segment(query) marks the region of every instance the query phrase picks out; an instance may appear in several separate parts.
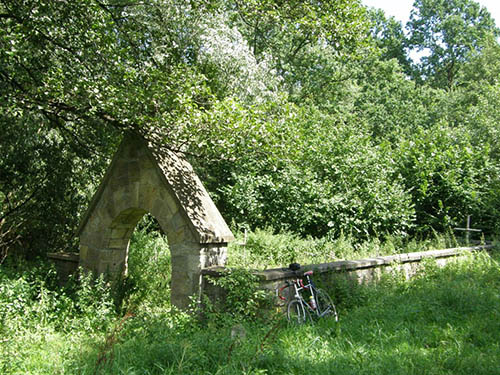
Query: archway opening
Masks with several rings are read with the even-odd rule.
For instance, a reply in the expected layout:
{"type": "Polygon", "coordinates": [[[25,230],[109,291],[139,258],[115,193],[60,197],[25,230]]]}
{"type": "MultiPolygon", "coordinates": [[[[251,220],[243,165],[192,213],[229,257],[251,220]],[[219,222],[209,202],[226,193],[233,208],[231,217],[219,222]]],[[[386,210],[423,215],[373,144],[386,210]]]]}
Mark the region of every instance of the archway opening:
{"type": "MultiPolygon", "coordinates": [[[[215,265],[224,265],[226,257],[227,243],[234,238],[230,230],[188,162],[169,150],[152,148],[150,144],[140,137],[129,133],[124,139],[113,159],[81,222],[78,232],[80,239],[79,264],[86,270],[99,274],[105,274],[113,280],[121,279],[127,272],[130,240],[139,221],[149,212],[155,217],[163,231],[167,233],[171,259],[171,278],[170,299],[172,304],[182,309],[189,307],[192,295],[199,295],[202,287],[202,269],[215,265]]],[[[147,267],[143,268],[140,272],[148,272],[147,267]]]]}
{"type": "Polygon", "coordinates": [[[124,280],[124,293],[123,300],[124,304],[131,305],[145,304],[159,306],[170,306],[171,298],[172,258],[166,233],[164,233],[155,217],[147,212],[138,222],[131,236],[128,249],[127,270],[124,280]]]}
{"type": "Polygon", "coordinates": [[[171,306],[171,294],[172,260],[167,237],[156,218],[151,214],[141,209],[130,208],[120,213],[112,223],[110,229],[110,247],[122,250],[123,265],[121,267],[121,276],[117,279],[116,292],[116,301],[122,309],[134,308],[143,304],[152,304],[164,306],[171,306]]]}

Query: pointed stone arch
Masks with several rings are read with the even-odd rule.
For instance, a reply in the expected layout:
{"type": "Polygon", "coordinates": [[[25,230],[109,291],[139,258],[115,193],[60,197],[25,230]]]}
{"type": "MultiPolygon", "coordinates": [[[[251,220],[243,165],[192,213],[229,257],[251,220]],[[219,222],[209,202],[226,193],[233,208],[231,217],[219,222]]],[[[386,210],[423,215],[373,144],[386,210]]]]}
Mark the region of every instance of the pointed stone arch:
{"type": "Polygon", "coordinates": [[[234,239],[233,235],[191,166],[187,161],[171,151],[157,148],[148,143],[140,136],[128,134],[124,138],[109,167],[80,224],[78,232],[80,240],[80,266],[97,274],[107,273],[113,279],[126,272],[129,241],[137,223],[148,212],[155,217],[163,231],[167,234],[172,260],[171,300],[174,305],[182,308],[187,306],[190,296],[198,292],[201,284],[201,270],[206,267],[225,264],[228,242],[234,239]]]}

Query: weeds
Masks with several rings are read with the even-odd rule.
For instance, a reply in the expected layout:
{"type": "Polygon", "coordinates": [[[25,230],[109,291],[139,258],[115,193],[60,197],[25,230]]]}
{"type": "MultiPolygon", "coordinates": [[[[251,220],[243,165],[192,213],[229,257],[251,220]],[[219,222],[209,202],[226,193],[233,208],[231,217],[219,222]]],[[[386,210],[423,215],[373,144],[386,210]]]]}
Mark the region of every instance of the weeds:
{"type": "MultiPolygon", "coordinates": [[[[288,326],[282,316],[257,314],[258,296],[254,295],[253,283],[244,272],[230,275],[222,282],[233,294],[226,310],[206,315],[201,319],[196,315],[176,310],[168,302],[168,275],[162,272],[169,269],[168,250],[159,246],[165,239],[140,232],[132,244],[131,259],[141,265],[135,270],[131,263],[129,279],[134,281],[119,305],[113,303],[112,292],[104,280],[82,276],[79,284],[73,284],[62,290],[55,285],[53,268],[44,265],[16,264],[0,266],[0,373],[5,374],[52,374],[56,373],[99,374],[304,374],[423,374],[487,374],[498,373],[500,353],[498,338],[500,331],[500,268],[497,255],[481,253],[452,263],[441,269],[431,260],[426,261],[424,268],[410,282],[396,274],[385,276],[379,284],[361,285],[342,278],[327,280],[342,312],[340,323],[324,318],[315,324],[296,327],[288,326]],[[123,313],[132,306],[134,315],[123,313]],[[153,266],[154,255],[159,265],[153,266]]],[[[382,250],[386,245],[374,242],[372,249],[382,250]]],[[[399,248],[394,240],[390,240],[394,249],[399,248]]],[[[348,244],[345,239],[344,249],[350,251],[348,244]]],[[[269,256],[261,252],[261,260],[269,256]]],[[[247,247],[248,255],[254,251],[247,247]]]]}
{"type": "Polygon", "coordinates": [[[237,320],[246,319],[251,319],[256,318],[258,314],[268,302],[269,296],[264,290],[258,288],[258,277],[254,274],[247,270],[241,269],[227,269],[221,277],[215,278],[209,278],[209,281],[215,285],[221,287],[225,293],[223,302],[218,304],[217,310],[222,310],[237,320]]]}
{"type": "Polygon", "coordinates": [[[133,313],[126,313],[120,320],[118,324],[114,327],[112,331],[106,338],[103,346],[99,353],[94,372],[94,375],[98,374],[98,370],[108,362],[113,361],[113,347],[117,341],[119,335],[122,330],[124,325],[127,320],[133,317],[133,313]]]}
{"type": "Polygon", "coordinates": [[[433,238],[421,239],[409,238],[405,236],[388,236],[383,240],[376,238],[360,242],[351,237],[344,235],[334,238],[326,237],[318,239],[310,237],[303,239],[292,233],[284,232],[276,234],[270,229],[258,229],[254,232],[248,232],[246,236],[242,233],[236,233],[236,241],[231,242],[228,249],[228,267],[235,267],[260,269],[286,267],[293,262],[302,264],[323,263],[346,259],[357,259],[369,257],[439,249],[459,246],[457,240],[451,232],[442,234],[434,233],[433,238]]]}

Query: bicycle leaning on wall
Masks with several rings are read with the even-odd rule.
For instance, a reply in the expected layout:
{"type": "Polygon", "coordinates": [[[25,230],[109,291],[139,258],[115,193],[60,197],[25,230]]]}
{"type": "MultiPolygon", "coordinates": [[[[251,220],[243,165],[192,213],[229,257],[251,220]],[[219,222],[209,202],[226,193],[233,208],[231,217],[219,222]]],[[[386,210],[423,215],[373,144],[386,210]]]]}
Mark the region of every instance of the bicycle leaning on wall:
{"type": "MultiPolygon", "coordinates": [[[[285,283],[285,285],[277,290],[278,297],[283,301],[287,299],[281,294],[285,289],[293,286],[293,295],[287,305],[287,317],[290,322],[300,324],[313,321],[313,317],[320,318],[328,316],[333,318],[338,322],[338,315],[334,304],[328,294],[321,289],[316,287],[312,279],[313,270],[304,273],[303,275],[306,279],[306,283],[299,277],[285,283]]],[[[298,263],[292,263],[289,267],[296,275],[301,266],[298,263]]]]}

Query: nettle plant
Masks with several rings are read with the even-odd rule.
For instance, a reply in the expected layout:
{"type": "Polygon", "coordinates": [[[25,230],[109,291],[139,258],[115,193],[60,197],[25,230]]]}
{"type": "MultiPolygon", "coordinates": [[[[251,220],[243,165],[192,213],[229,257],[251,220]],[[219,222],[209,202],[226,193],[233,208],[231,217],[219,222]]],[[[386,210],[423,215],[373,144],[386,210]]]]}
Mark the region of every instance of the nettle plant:
{"type": "Polygon", "coordinates": [[[258,276],[253,274],[249,270],[241,269],[226,269],[221,277],[209,277],[209,281],[214,285],[223,289],[225,293],[224,301],[221,310],[230,312],[233,317],[237,319],[244,317],[247,319],[257,317],[260,308],[268,302],[268,296],[264,290],[258,288],[258,276]]]}

